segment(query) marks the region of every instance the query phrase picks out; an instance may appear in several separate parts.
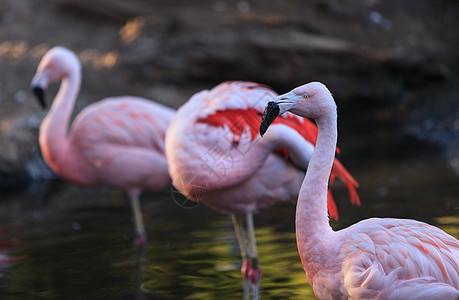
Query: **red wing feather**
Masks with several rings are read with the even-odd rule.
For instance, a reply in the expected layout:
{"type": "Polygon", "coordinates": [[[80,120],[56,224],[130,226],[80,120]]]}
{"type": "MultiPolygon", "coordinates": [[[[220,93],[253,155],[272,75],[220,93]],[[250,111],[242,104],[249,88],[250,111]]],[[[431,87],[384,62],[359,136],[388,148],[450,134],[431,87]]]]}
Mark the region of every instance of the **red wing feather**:
{"type": "MultiPolygon", "coordinates": [[[[259,127],[261,122],[262,112],[253,109],[231,109],[218,111],[213,114],[198,120],[199,123],[205,123],[213,126],[220,127],[225,125],[228,126],[232,133],[238,136],[240,136],[246,127],[250,127],[251,136],[253,141],[259,132],[259,127]]],[[[273,124],[284,124],[294,129],[298,132],[309,142],[314,145],[316,144],[318,129],[314,123],[308,119],[301,119],[292,115],[288,114],[279,117],[274,120],[273,124]]],[[[339,148],[336,149],[338,155],[340,152],[339,148]]]]}
{"type": "Polygon", "coordinates": [[[226,125],[235,136],[240,136],[245,129],[245,128],[249,127],[250,129],[252,140],[255,138],[259,130],[259,126],[261,121],[261,113],[254,109],[230,109],[232,110],[217,111],[216,113],[209,116],[203,119],[198,120],[199,123],[205,123],[209,125],[217,127],[221,127],[226,125]]]}
{"type": "MultiPolygon", "coordinates": [[[[212,126],[218,127],[227,126],[234,135],[236,139],[241,136],[243,131],[248,127],[253,141],[259,131],[259,127],[261,122],[262,112],[253,109],[233,109],[218,111],[213,114],[198,120],[199,123],[205,123],[212,126]]],[[[284,124],[292,128],[302,135],[307,141],[314,145],[316,144],[318,132],[318,128],[313,122],[308,119],[301,119],[293,115],[288,114],[275,118],[274,124],[284,124]]],[[[357,192],[355,188],[358,187],[358,183],[336,158],[335,159],[330,178],[330,185],[332,185],[335,176],[344,182],[349,192],[351,204],[360,205],[360,200],[357,192]]],[[[330,218],[338,220],[338,211],[330,190],[328,193],[328,207],[330,218]]],[[[274,150],[287,160],[289,155],[287,149],[283,147],[279,147],[274,150]]],[[[336,152],[339,153],[338,147],[336,152]]]]}

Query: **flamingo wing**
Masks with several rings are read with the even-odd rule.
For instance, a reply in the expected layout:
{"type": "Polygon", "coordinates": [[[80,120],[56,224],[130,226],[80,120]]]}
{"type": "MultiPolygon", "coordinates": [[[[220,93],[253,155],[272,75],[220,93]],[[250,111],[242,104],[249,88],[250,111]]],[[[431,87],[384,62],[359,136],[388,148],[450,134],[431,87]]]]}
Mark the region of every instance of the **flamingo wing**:
{"type": "Polygon", "coordinates": [[[358,223],[344,230],[346,244],[341,249],[340,258],[345,261],[343,265],[344,285],[351,298],[371,298],[378,294],[388,299],[406,299],[402,295],[411,295],[408,299],[419,299],[412,295],[426,295],[434,291],[440,296],[443,290],[445,295],[457,295],[459,287],[459,245],[458,241],[438,228],[418,221],[398,219],[379,219],[373,218],[358,223]],[[423,283],[426,289],[421,289],[423,283]]]}
{"type": "Polygon", "coordinates": [[[154,102],[134,97],[124,97],[119,98],[108,98],[89,106],[78,115],[72,127],[71,134],[74,139],[94,144],[101,144],[105,143],[115,145],[120,145],[150,149],[159,152],[164,152],[164,137],[169,121],[167,117],[159,107],[154,105],[154,102]]]}
{"type": "Polygon", "coordinates": [[[117,100],[108,98],[88,107],[79,114],[70,132],[71,140],[78,154],[97,172],[102,183],[106,183],[123,188],[133,187],[154,188],[165,185],[169,182],[167,171],[167,164],[164,152],[164,135],[174,111],[158,105],[151,101],[133,97],[125,97],[117,100]],[[155,178],[151,178],[155,173],[155,178]],[[156,173],[151,170],[157,170],[156,173]]]}

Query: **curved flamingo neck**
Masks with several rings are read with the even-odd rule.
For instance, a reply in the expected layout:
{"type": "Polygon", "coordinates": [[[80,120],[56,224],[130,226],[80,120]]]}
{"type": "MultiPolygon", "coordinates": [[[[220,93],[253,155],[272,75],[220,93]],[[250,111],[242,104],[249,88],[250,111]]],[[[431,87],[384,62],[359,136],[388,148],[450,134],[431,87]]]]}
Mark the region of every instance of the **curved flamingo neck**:
{"type": "Polygon", "coordinates": [[[334,159],[337,139],[337,119],[336,106],[334,105],[330,110],[328,114],[316,120],[318,128],[318,136],[314,151],[310,161],[304,181],[300,190],[296,211],[296,227],[297,243],[301,259],[306,272],[309,278],[308,272],[315,272],[315,262],[323,261],[325,257],[330,257],[325,253],[331,253],[335,248],[336,244],[333,240],[334,233],[329,224],[329,220],[327,212],[327,195],[328,183],[334,159]]]}
{"type": "Polygon", "coordinates": [[[81,68],[78,62],[75,62],[73,68],[70,69],[67,76],[62,78],[61,84],[58,92],[53,102],[50,110],[40,126],[40,135],[39,140],[44,158],[53,170],[59,173],[59,161],[63,159],[69,160],[69,142],[68,133],[71,116],[74,108],[75,103],[81,84],[81,68]]]}
{"type": "MultiPolygon", "coordinates": [[[[226,151],[224,155],[220,159],[218,163],[210,166],[206,164],[206,167],[210,167],[209,172],[212,178],[207,178],[206,181],[207,188],[213,190],[233,186],[246,181],[258,170],[262,167],[268,155],[272,153],[274,148],[274,144],[265,145],[266,141],[257,137],[256,140],[249,142],[247,137],[245,141],[241,141],[243,145],[245,143],[247,144],[240,148],[233,147],[226,151]]],[[[208,154],[212,149],[210,147],[208,154]]],[[[206,159],[206,155],[202,159],[206,159]]]]}
{"type": "MultiPolygon", "coordinates": [[[[251,178],[265,163],[268,156],[274,153],[274,150],[279,147],[283,147],[287,149],[292,156],[296,158],[298,162],[306,168],[307,162],[304,156],[296,146],[295,139],[290,137],[293,133],[298,135],[297,131],[291,130],[289,131],[278,125],[273,125],[262,139],[258,134],[255,139],[251,141],[250,134],[246,132],[240,141],[241,147],[232,147],[225,152],[224,157],[220,160],[220,164],[215,165],[209,172],[213,177],[207,178],[206,185],[207,189],[218,189],[236,185],[242,183],[251,178]]],[[[206,157],[210,154],[213,148],[209,148],[202,160],[205,161],[206,157]]]]}

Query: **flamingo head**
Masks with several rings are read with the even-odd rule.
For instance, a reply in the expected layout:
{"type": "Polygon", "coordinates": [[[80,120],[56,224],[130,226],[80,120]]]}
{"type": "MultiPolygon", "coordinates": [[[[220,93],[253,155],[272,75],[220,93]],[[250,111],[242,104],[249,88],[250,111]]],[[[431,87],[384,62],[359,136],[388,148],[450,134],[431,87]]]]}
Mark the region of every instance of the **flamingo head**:
{"type": "Polygon", "coordinates": [[[72,69],[75,69],[75,65],[79,69],[80,64],[76,55],[71,51],[63,47],[53,47],[44,55],[31,82],[31,88],[38,100],[41,106],[44,108],[46,107],[45,98],[45,92],[49,84],[56,82],[69,75],[72,69]]]}
{"type": "Polygon", "coordinates": [[[317,119],[324,115],[332,105],[336,111],[336,106],[331,95],[331,94],[324,84],[317,82],[312,82],[296,88],[287,93],[280,95],[266,105],[262,120],[260,127],[260,135],[263,136],[272,122],[279,116],[288,111],[303,117],[317,119]]]}

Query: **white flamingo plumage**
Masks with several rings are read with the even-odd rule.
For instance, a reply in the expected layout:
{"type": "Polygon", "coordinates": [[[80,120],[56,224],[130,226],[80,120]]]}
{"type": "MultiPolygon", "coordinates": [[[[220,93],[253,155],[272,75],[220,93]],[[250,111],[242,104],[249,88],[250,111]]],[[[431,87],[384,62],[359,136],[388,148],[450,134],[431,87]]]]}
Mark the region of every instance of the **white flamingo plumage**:
{"type": "Polygon", "coordinates": [[[337,139],[337,118],[336,105],[330,91],[322,83],[314,82],[296,88],[288,93],[279,96],[267,105],[259,133],[268,135],[270,130],[266,131],[270,123],[278,116],[289,111],[302,117],[315,119],[319,131],[316,146],[299,194],[296,211],[296,234],[298,249],[307,278],[318,299],[446,299],[459,300],[459,241],[436,227],[420,222],[408,219],[374,218],[364,220],[345,229],[334,232],[330,226],[327,211],[327,197],[328,181],[334,158],[337,139]]]}

